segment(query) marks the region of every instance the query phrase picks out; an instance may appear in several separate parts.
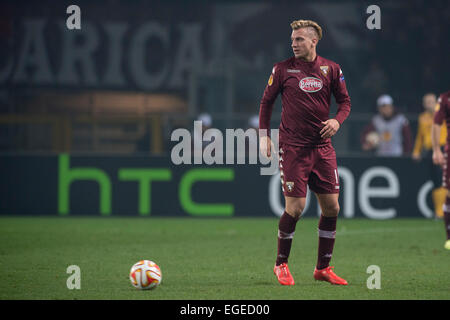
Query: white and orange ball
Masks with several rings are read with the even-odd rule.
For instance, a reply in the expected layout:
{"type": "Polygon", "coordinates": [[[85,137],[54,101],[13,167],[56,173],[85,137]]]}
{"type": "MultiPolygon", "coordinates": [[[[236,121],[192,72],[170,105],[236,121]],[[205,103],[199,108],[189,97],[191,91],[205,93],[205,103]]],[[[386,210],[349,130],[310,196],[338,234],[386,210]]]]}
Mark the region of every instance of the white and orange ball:
{"type": "Polygon", "coordinates": [[[132,284],[135,288],[143,290],[153,289],[157,287],[161,282],[162,278],[162,274],[160,269],[158,265],[152,261],[148,260],[141,260],[132,266],[129,276],[132,284]]]}

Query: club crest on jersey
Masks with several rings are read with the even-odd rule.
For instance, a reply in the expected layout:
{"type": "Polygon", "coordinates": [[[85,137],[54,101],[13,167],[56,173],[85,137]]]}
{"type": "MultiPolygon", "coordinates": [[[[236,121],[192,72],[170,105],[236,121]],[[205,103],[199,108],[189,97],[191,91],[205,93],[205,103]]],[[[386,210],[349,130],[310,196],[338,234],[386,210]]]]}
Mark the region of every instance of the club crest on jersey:
{"type": "Polygon", "coordinates": [[[328,66],[320,66],[320,69],[324,75],[325,76],[327,76],[328,72],[328,66]]]}
{"type": "Polygon", "coordinates": [[[288,190],[288,192],[292,192],[294,187],[294,182],[286,182],[286,186],[288,190]]]}
{"type": "Polygon", "coordinates": [[[307,77],[300,80],[299,85],[300,89],[304,91],[305,92],[316,92],[322,89],[323,85],[322,80],[319,79],[314,77],[307,77]]]}
{"type": "Polygon", "coordinates": [[[268,81],[268,85],[271,86],[273,83],[273,74],[271,74],[268,81]]]}

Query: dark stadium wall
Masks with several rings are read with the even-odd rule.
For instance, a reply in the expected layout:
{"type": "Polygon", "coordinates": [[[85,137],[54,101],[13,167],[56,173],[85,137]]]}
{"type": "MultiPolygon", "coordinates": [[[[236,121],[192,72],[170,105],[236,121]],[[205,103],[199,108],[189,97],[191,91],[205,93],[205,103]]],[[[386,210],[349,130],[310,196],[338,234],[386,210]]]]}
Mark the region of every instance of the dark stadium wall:
{"type": "MultiPolygon", "coordinates": [[[[284,204],[279,175],[266,176],[260,174],[261,165],[173,165],[169,157],[105,156],[87,156],[61,154],[47,156],[25,155],[0,155],[0,215],[49,215],[72,216],[138,216],[159,217],[174,216],[197,217],[243,217],[247,216],[276,217],[282,214],[284,204]]],[[[418,164],[407,158],[339,158],[339,164],[341,217],[348,218],[364,217],[372,219],[389,219],[403,217],[433,218],[431,197],[432,183],[429,179],[428,167],[418,164]]],[[[315,197],[309,193],[304,217],[316,217],[320,212],[315,197]]]]}
{"type": "Polygon", "coordinates": [[[4,47],[0,69],[0,84],[6,85],[10,94],[16,96],[25,95],[27,89],[93,90],[97,89],[159,91],[185,94],[189,84],[188,75],[192,70],[205,70],[219,77],[228,66],[220,68],[231,57],[238,62],[232,67],[236,73],[236,98],[239,103],[260,99],[260,90],[275,62],[288,58],[291,54],[289,42],[290,22],[303,17],[317,21],[326,30],[320,44],[320,55],[340,62],[345,71],[350,93],[360,112],[373,112],[373,103],[380,92],[389,91],[411,110],[420,111],[420,100],[424,90],[445,91],[449,75],[440,70],[448,70],[447,53],[438,46],[448,40],[448,28],[442,27],[443,19],[435,19],[436,13],[448,11],[448,1],[394,1],[382,5],[382,30],[390,30],[382,33],[366,28],[367,7],[373,3],[366,1],[344,1],[337,4],[332,1],[297,1],[283,4],[275,1],[134,1],[132,5],[127,1],[76,1],[81,11],[81,30],[69,30],[66,25],[68,2],[42,1],[11,1],[3,9],[6,18],[0,33],[0,41],[4,47]],[[375,74],[389,75],[387,82],[373,81],[375,74]],[[430,38],[422,26],[427,24],[434,33],[430,38]]]}

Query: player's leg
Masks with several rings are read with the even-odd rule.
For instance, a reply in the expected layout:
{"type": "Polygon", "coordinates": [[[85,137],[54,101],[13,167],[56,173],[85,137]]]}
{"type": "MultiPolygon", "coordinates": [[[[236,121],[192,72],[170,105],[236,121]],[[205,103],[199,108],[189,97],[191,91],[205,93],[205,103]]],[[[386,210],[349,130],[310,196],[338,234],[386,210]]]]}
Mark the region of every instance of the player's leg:
{"type": "Polygon", "coordinates": [[[326,281],[338,285],[346,285],[348,284],[346,280],[336,275],[333,271],[333,267],[329,265],[333,252],[335,242],[337,218],[340,208],[339,209],[338,195],[337,193],[331,194],[316,194],[322,213],[319,221],[318,230],[318,235],[319,239],[318,248],[318,255],[316,267],[314,271],[314,278],[317,280],[326,281]]]}
{"type": "Polygon", "coordinates": [[[318,255],[316,267],[314,273],[314,278],[317,280],[327,281],[333,284],[347,285],[347,281],[337,276],[332,270],[329,264],[332,256],[335,242],[337,218],[340,210],[339,203],[339,182],[336,158],[334,149],[331,145],[323,147],[317,149],[315,158],[316,162],[310,176],[309,183],[310,189],[316,194],[321,210],[321,214],[318,226],[318,255]]]}
{"type": "Polygon", "coordinates": [[[446,233],[446,241],[444,246],[446,250],[447,249],[450,250],[450,159],[448,156],[448,145],[446,145],[444,151],[444,156],[446,160],[446,163],[443,169],[442,173],[442,186],[448,190],[443,210],[444,212],[444,222],[446,233]]]}
{"type": "Polygon", "coordinates": [[[445,249],[450,250],[450,189],[447,189],[447,193],[445,202],[444,207],[443,214],[444,214],[443,218],[446,232],[446,241],[444,245],[445,249]]]}
{"type": "Polygon", "coordinates": [[[426,155],[425,159],[429,163],[431,174],[431,179],[433,183],[434,187],[432,191],[432,198],[434,209],[435,214],[435,218],[441,219],[444,215],[443,210],[443,206],[444,206],[447,194],[447,190],[442,186],[442,174],[443,176],[442,168],[439,166],[434,164],[432,160],[431,152],[426,155]]]}
{"type": "Polygon", "coordinates": [[[290,253],[292,242],[295,232],[295,228],[298,221],[303,211],[306,202],[306,198],[304,197],[299,198],[295,197],[289,197],[285,196],[285,204],[286,202],[285,210],[281,217],[279,221],[278,230],[278,246],[276,264],[277,266],[283,263],[287,263],[290,253]]]}
{"type": "Polygon", "coordinates": [[[331,259],[334,247],[336,232],[337,217],[340,209],[338,199],[339,194],[316,194],[321,210],[321,215],[319,220],[318,229],[319,242],[318,245],[318,255],[316,267],[318,270],[327,268],[331,259]]]}
{"type": "Polygon", "coordinates": [[[432,197],[434,208],[435,214],[435,218],[440,219],[442,219],[444,214],[443,211],[443,206],[445,203],[447,195],[447,191],[444,187],[440,187],[432,190],[432,197]]]}
{"type": "Polygon", "coordinates": [[[291,274],[288,267],[288,260],[290,253],[296,225],[305,206],[306,200],[305,196],[301,198],[291,197],[285,197],[286,208],[279,221],[278,230],[278,245],[276,262],[274,268],[274,272],[280,284],[285,285],[294,285],[295,283],[294,279],[291,274]]]}
{"type": "Polygon", "coordinates": [[[274,268],[274,272],[280,284],[285,285],[294,285],[294,280],[287,266],[288,260],[290,253],[296,225],[303,211],[306,201],[307,177],[309,173],[307,164],[301,159],[304,159],[299,152],[298,148],[286,145],[280,145],[280,154],[279,161],[280,175],[283,193],[285,197],[285,209],[279,221],[277,242],[278,246],[277,251],[277,256],[274,268]]]}

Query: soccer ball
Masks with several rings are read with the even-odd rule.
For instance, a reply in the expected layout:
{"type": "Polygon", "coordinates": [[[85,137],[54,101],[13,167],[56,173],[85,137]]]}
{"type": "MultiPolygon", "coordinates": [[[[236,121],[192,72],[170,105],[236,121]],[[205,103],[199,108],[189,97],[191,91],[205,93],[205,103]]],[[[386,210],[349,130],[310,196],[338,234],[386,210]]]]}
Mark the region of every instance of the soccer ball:
{"type": "Polygon", "coordinates": [[[157,287],[161,282],[162,278],[162,274],[160,269],[158,265],[152,261],[148,260],[141,260],[132,266],[129,276],[132,285],[136,288],[143,290],[153,289],[157,287]]]}

